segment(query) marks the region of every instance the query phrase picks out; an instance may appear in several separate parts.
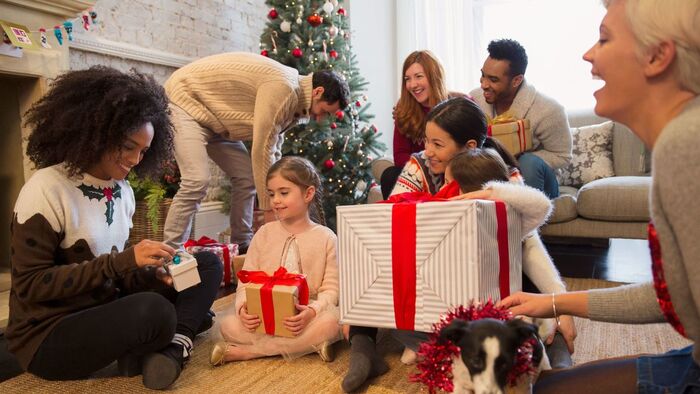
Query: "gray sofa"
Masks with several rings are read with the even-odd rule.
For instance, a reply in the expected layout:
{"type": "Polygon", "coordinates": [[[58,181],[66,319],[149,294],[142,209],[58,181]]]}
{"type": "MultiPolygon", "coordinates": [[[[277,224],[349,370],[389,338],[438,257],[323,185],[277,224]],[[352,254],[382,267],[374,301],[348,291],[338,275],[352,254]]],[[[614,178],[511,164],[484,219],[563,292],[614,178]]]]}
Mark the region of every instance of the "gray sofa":
{"type": "MultiPolygon", "coordinates": [[[[649,220],[649,203],[648,198],[651,185],[650,168],[650,154],[639,139],[626,126],[616,123],[613,127],[613,164],[615,176],[592,181],[578,189],[566,186],[560,186],[560,196],[554,200],[554,212],[547,224],[541,228],[541,234],[548,237],[601,238],[620,238],[645,239],[649,220]]],[[[577,127],[601,123],[606,120],[589,113],[574,113],[569,115],[570,127],[577,127]]]]}
{"type": "MultiPolygon", "coordinates": [[[[567,186],[560,186],[560,196],[553,201],[554,211],[549,221],[541,230],[541,234],[549,239],[555,238],[618,238],[645,239],[649,217],[649,203],[648,198],[651,185],[650,171],[650,155],[640,140],[626,126],[615,123],[613,127],[613,164],[615,176],[590,182],[578,189],[567,186]]],[[[569,118],[571,128],[602,123],[607,120],[596,116],[590,112],[570,113],[569,118]]],[[[377,183],[384,169],[394,164],[391,158],[378,158],[372,164],[372,170],[377,183]]],[[[376,186],[370,190],[368,202],[376,202],[382,199],[380,187],[376,186]]]]}

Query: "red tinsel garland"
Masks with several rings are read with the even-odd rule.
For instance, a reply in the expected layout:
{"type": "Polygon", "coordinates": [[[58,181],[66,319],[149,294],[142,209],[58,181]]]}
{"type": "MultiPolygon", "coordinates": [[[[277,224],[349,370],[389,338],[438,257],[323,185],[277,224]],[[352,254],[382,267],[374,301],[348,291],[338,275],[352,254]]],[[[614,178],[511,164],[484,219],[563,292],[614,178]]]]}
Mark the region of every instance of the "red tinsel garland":
{"type": "MultiPolygon", "coordinates": [[[[454,388],[452,380],[452,358],[460,352],[459,347],[448,341],[440,340],[439,336],[441,331],[454,319],[460,319],[468,321],[490,318],[505,321],[513,319],[512,314],[505,308],[496,308],[493,300],[488,300],[485,304],[473,303],[467,307],[461,305],[442,316],[440,322],[433,324],[433,330],[427,342],[421,344],[417,354],[421,360],[417,365],[419,372],[410,376],[411,381],[425,384],[431,394],[439,390],[452,392],[454,388]]],[[[531,338],[527,340],[520,346],[513,369],[509,372],[508,383],[513,386],[522,374],[534,374],[537,370],[532,364],[532,355],[533,349],[536,344],[535,339],[531,338]]]]}

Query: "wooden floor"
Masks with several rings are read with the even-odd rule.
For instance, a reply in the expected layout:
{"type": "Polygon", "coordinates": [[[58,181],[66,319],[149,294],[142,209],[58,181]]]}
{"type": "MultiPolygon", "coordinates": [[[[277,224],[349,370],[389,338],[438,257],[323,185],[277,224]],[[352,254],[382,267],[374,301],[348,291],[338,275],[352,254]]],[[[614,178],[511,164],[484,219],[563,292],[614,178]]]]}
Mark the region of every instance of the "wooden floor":
{"type": "MultiPolygon", "coordinates": [[[[564,244],[553,242],[546,242],[546,246],[562,276],[577,278],[590,278],[629,283],[636,283],[651,280],[650,259],[648,245],[646,240],[631,240],[616,239],[593,246],[588,244],[564,244]]],[[[13,377],[20,372],[13,357],[6,350],[6,345],[2,334],[5,324],[1,324],[0,329],[0,381],[13,377]]],[[[8,312],[6,297],[0,291],[0,299],[4,304],[0,306],[0,322],[6,321],[8,312]]],[[[219,298],[234,292],[233,286],[219,291],[219,298]]],[[[0,271],[0,283],[8,282],[9,273],[0,271]]],[[[9,294],[8,290],[5,295],[9,294]]]]}

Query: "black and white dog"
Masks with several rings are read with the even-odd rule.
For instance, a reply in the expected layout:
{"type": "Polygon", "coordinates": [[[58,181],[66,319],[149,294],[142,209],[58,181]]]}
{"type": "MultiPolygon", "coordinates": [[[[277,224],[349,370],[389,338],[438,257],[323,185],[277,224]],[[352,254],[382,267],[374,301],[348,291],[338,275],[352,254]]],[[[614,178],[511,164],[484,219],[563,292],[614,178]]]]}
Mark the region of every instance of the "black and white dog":
{"type": "MultiPolygon", "coordinates": [[[[451,341],[460,348],[460,353],[454,357],[452,369],[454,388],[453,393],[500,394],[507,392],[521,393],[530,393],[533,380],[531,376],[521,377],[517,382],[515,387],[508,387],[507,378],[516,361],[518,348],[529,338],[536,338],[536,344],[533,349],[532,363],[538,371],[551,368],[538,331],[538,326],[519,319],[514,319],[506,322],[499,320],[486,318],[481,320],[468,321],[456,319],[443,329],[440,334],[441,338],[451,341]]],[[[544,327],[540,326],[540,333],[547,333],[553,328],[547,320],[542,320],[544,327]]]]}

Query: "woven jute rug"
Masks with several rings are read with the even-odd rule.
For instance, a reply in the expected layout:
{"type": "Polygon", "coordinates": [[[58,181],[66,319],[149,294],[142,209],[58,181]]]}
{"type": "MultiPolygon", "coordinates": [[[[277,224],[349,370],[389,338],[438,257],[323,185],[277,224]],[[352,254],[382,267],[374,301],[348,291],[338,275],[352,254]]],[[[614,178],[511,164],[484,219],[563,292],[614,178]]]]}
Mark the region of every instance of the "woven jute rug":
{"type": "MultiPolygon", "coordinates": [[[[290,362],[277,357],[228,364],[215,368],[210,367],[208,360],[210,348],[219,338],[217,325],[197,339],[193,356],[171,391],[187,393],[341,393],[340,384],[349,364],[349,346],[345,343],[336,343],[337,355],[335,362],[324,363],[315,353],[290,362]]],[[[689,343],[666,324],[642,325],[625,325],[594,322],[584,319],[576,319],[578,334],[575,353],[573,357],[576,364],[603,358],[644,353],[658,353],[685,346],[689,343]]],[[[127,393],[148,392],[142,385],[141,376],[132,378],[114,377],[117,368],[113,365],[98,373],[94,378],[80,381],[58,382],[46,381],[25,373],[0,384],[0,393],[127,393]]],[[[405,366],[399,360],[402,349],[392,338],[380,336],[378,348],[391,368],[390,372],[372,381],[362,392],[371,393],[415,393],[425,391],[420,385],[409,382],[407,377],[416,370],[413,366],[405,366]]],[[[616,283],[590,279],[566,279],[569,290],[576,290],[616,286],[616,283]]],[[[233,299],[232,295],[218,300],[213,307],[218,312],[226,311],[233,299]]]]}

